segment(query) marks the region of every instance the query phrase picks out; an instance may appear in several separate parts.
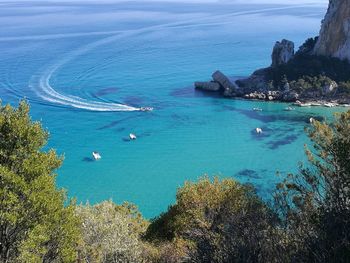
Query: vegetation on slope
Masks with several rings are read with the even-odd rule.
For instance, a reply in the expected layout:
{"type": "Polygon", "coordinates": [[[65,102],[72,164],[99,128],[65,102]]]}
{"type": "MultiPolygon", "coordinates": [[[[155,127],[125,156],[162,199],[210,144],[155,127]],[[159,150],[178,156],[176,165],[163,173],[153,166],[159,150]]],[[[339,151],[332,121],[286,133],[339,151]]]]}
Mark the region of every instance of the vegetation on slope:
{"type": "Polygon", "coordinates": [[[48,132],[44,130],[39,122],[32,122],[29,116],[29,105],[22,101],[17,109],[8,105],[4,106],[0,105],[0,262],[75,262],[77,257],[76,245],[79,239],[79,220],[74,214],[74,203],[64,206],[66,199],[65,193],[55,187],[55,176],[54,171],[62,164],[62,157],[58,157],[53,149],[46,152],[41,150],[47,142],[48,132]]]}
{"type": "Polygon", "coordinates": [[[305,91],[313,89],[313,90],[318,91],[322,94],[322,87],[336,81],[339,87],[337,89],[341,94],[350,95],[350,65],[348,61],[330,57],[312,55],[311,52],[318,38],[310,38],[300,47],[298,52],[295,55],[288,63],[279,65],[275,67],[270,67],[266,69],[265,76],[267,80],[274,89],[283,90],[286,82],[289,82],[291,90],[301,93],[305,91]]]}
{"type": "Polygon", "coordinates": [[[298,174],[290,175],[277,186],[272,205],[265,203],[256,193],[253,186],[240,184],[232,179],[224,179],[203,177],[197,182],[187,182],[177,191],[176,202],[165,212],[149,222],[143,218],[134,205],[127,203],[120,205],[107,201],[94,205],[76,205],[72,202],[67,203],[64,191],[56,188],[54,171],[60,166],[62,159],[52,150],[46,152],[41,149],[47,143],[48,133],[42,129],[40,123],[31,121],[27,103],[22,101],[17,109],[8,105],[0,107],[0,262],[188,262],[350,262],[350,252],[350,112],[336,115],[334,124],[316,122],[306,131],[313,143],[311,149],[305,148],[310,163],[301,166],[298,174]]]}

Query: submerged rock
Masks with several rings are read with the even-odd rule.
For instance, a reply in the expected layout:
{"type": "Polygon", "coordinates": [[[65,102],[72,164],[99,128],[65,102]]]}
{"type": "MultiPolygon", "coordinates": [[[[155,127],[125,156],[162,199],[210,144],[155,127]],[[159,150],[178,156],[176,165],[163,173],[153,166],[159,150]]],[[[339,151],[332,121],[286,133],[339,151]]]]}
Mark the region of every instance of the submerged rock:
{"type": "Polygon", "coordinates": [[[272,56],[272,67],[279,66],[277,65],[285,64],[289,61],[294,57],[294,43],[291,41],[284,39],[280,42],[276,42],[276,43],[273,49],[272,56]]]}
{"type": "Polygon", "coordinates": [[[211,81],[209,82],[195,82],[195,88],[200,90],[216,92],[220,90],[221,88],[220,84],[216,82],[211,81]]]}
{"type": "Polygon", "coordinates": [[[330,0],[328,10],[322,24],[319,37],[314,48],[313,54],[331,57],[335,57],[343,60],[346,59],[350,61],[350,0],[330,0]]]}

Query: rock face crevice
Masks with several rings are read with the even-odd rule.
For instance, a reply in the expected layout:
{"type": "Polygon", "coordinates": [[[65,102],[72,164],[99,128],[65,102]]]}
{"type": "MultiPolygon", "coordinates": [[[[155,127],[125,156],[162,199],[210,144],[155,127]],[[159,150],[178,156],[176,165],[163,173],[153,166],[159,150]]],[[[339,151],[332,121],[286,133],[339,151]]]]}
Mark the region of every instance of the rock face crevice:
{"type": "Polygon", "coordinates": [[[327,13],[322,23],[319,37],[314,49],[313,54],[330,57],[335,57],[344,60],[350,61],[350,0],[330,0],[330,1],[327,13]]]}

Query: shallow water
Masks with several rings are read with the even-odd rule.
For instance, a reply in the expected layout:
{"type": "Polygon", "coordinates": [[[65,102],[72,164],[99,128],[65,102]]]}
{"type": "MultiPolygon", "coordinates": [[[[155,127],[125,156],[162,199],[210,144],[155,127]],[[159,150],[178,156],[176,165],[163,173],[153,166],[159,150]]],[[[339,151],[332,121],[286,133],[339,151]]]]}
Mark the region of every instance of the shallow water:
{"type": "Polygon", "coordinates": [[[264,198],[269,198],[277,180],[276,172],[296,172],[297,162],[304,160],[303,145],[307,140],[304,131],[310,117],[331,118],[331,113],[340,109],[299,108],[291,112],[282,111],[288,104],[222,99],[193,91],[193,81],[209,79],[212,72],[218,69],[231,76],[248,76],[254,69],[269,65],[271,49],[275,41],[284,38],[290,39],[301,45],[304,39],[318,34],[321,19],[326,9],[326,5],[268,5],[164,3],[140,2],[104,4],[17,2],[1,3],[0,10],[0,89],[2,102],[16,104],[20,98],[26,97],[31,103],[33,119],[42,121],[51,134],[49,145],[65,156],[64,166],[58,170],[58,185],[67,189],[70,196],[76,196],[79,202],[88,200],[92,203],[111,198],[118,203],[126,200],[136,203],[146,217],[155,216],[174,201],[176,189],[186,180],[194,180],[204,174],[233,177],[243,182],[252,182],[264,198]],[[102,160],[95,162],[90,158],[93,150],[101,152],[102,160]],[[133,111],[142,106],[151,106],[156,109],[152,112],[133,111]],[[129,141],[127,135],[132,132],[139,137],[136,141],[129,141]],[[258,136],[253,130],[260,126],[264,132],[258,136]],[[252,107],[261,107],[263,112],[253,112],[252,107]]]}

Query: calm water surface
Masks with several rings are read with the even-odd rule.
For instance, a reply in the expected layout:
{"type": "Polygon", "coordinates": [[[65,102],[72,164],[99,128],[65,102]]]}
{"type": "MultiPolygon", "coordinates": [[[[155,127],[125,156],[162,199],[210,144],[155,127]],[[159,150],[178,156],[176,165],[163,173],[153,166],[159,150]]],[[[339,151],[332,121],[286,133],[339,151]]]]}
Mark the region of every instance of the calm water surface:
{"type": "Polygon", "coordinates": [[[253,183],[264,198],[269,198],[277,180],[276,171],[295,172],[298,161],[304,160],[303,145],[308,141],[303,131],[311,116],[331,118],[331,110],[319,108],[299,109],[292,112],[283,111],[287,104],[222,99],[208,96],[193,91],[192,81],[209,79],[212,72],[218,69],[231,76],[248,76],[254,69],[269,65],[271,49],[275,41],[285,38],[295,41],[298,47],[307,38],[318,34],[321,19],[326,10],[326,5],[292,5],[186,4],[141,1],[110,4],[94,4],[27,2],[0,2],[0,94],[4,103],[17,104],[20,98],[26,97],[31,103],[33,119],[42,121],[51,134],[49,145],[65,156],[64,166],[58,170],[58,185],[67,189],[70,196],[76,196],[80,202],[88,200],[92,203],[111,198],[118,203],[126,200],[136,203],[146,217],[155,216],[174,201],[176,189],[186,180],[195,180],[203,174],[219,175],[253,183]],[[141,106],[152,106],[156,110],[146,113],[133,110],[141,106]],[[102,160],[95,162],[90,157],[93,150],[101,152],[102,160]],[[265,132],[258,137],[254,132],[255,127],[261,127],[265,132]],[[128,141],[130,131],[139,137],[136,141],[128,141]],[[263,112],[252,112],[252,107],[261,107],[263,112]]]}

